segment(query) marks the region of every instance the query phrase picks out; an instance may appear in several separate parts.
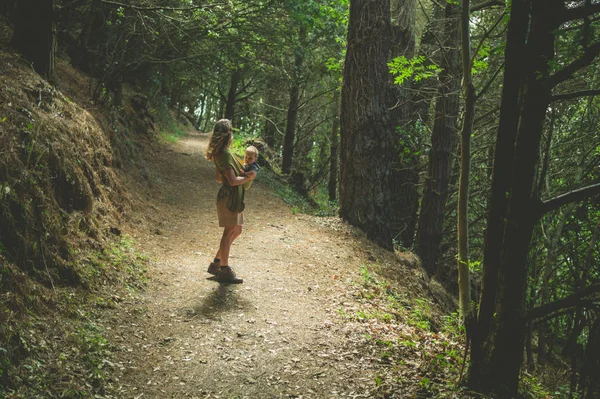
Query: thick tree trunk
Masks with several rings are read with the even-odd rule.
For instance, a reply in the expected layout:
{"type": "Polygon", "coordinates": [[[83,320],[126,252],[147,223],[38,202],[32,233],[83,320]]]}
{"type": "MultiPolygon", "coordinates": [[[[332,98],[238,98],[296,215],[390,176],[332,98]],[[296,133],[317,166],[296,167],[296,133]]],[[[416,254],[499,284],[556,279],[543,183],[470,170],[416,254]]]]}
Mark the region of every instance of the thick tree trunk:
{"type": "Polygon", "coordinates": [[[334,94],[334,99],[332,103],[332,111],[335,116],[334,116],[332,124],[330,139],[330,152],[329,169],[328,192],[328,197],[329,201],[335,201],[337,198],[338,170],[339,160],[339,123],[339,101],[340,93],[336,90],[334,94]]]}
{"type": "Polygon", "coordinates": [[[11,46],[23,54],[26,59],[31,62],[35,71],[49,80],[53,82],[55,69],[56,39],[55,0],[22,0],[17,3],[15,22],[15,28],[11,42],[11,46]]]}
{"type": "MultiPolygon", "coordinates": [[[[417,189],[419,176],[419,149],[414,145],[416,132],[416,127],[419,122],[419,114],[420,108],[413,102],[414,96],[410,81],[405,82],[401,87],[394,83],[394,78],[390,76],[390,86],[388,90],[388,106],[390,110],[390,122],[395,129],[397,146],[395,159],[391,169],[390,184],[393,212],[391,221],[396,239],[404,248],[410,248],[413,244],[417,216],[419,194],[417,189]]],[[[416,0],[391,0],[392,36],[391,59],[402,55],[409,59],[414,57],[415,43],[415,24],[416,0]]]]}
{"type": "Polygon", "coordinates": [[[439,78],[440,82],[436,104],[434,125],[432,135],[432,141],[427,174],[418,225],[416,251],[421,259],[422,265],[430,276],[436,272],[436,262],[438,258],[449,183],[452,171],[452,160],[457,138],[457,124],[460,90],[459,85],[460,69],[459,8],[456,4],[449,2],[445,6],[445,18],[444,35],[445,41],[442,51],[442,71],[439,78]]]}
{"type": "Polygon", "coordinates": [[[369,238],[388,249],[392,249],[393,232],[389,222],[392,210],[392,206],[389,189],[389,173],[395,154],[395,142],[386,101],[386,93],[388,85],[388,69],[387,64],[389,52],[390,20],[389,0],[351,0],[348,35],[348,45],[344,68],[344,82],[342,88],[341,123],[340,184],[340,214],[346,221],[364,230],[369,238]]]}
{"type": "MultiPolygon", "coordinates": [[[[512,68],[525,66],[525,78],[521,92],[525,94],[516,115],[504,115],[516,131],[503,131],[502,109],[495,162],[500,163],[504,160],[512,160],[509,170],[511,176],[497,175],[495,165],[494,180],[501,179],[506,185],[501,193],[494,191],[495,180],[493,184],[492,210],[497,210],[493,203],[498,200],[504,210],[504,215],[490,215],[484,267],[490,267],[497,270],[497,284],[489,285],[489,279],[485,284],[482,299],[492,290],[494,301],[480,308],[477,332],[472,342],[472,362],[469,375],[470,384],[480,390],[494,393],[502,397],[514,397],[517,393],[519,372],[522,362],[524,342],[526,333],[524,318],[529,246],[535,224],[538,220],[535,181],[539,158],[541,137],[546,111],[551,99],[550,87],[540,78],[548,75],[548,63],[553,59],[554,43],[554,30],[558,25],[557,18],[562,0],[533,1],[532,9],[528,0],[514,0],[512,4],[511,21],[508,41],[515,46],[510,51],[507,43],[505,85],[503,95],[516,84],[518,93],[520,77],[513,75],[512,68]],[[492,245],[490,232],[497,233],[500,240],[498,251],[498,262],[489,258],[488,246],[492,245]],[[501,134],[507,134],[509,139],[514,138],[513,145],[501,146],[501,134]],[[529,24],[530,30],[526,49],[525,33],[529,24]],[[519,53],[525,57],[515,59],[511,58],[519,53]],[[522,48],[525,53],[515,51],[522,48]],[[498,232],[503,227],[504,232],[498,232]]],[[[507,96],[502,98],[502,106],[506,110],[506,101],[514,100],[515,93],[509,91],[507,96]]]]}
{"type": "Polygon", "coordinates": [[[493,379],[492,371],[483,369],[487,362],[487,354],[484,345],[489,340],[496,303],[498,284],[498,274],[508,202],[508,192],[513,169],[514,147],[519,119],[519,92],[523,80],[521,60],[526,56],[525,41],[529,19],[529,0],[515,0],[512,4],[512,14],[508,25],[507,42],[505,53],[505,67],[500,116],[492,176],[491,203],[489,207],[485,240],[483,277],[477,324],[471,340],[471,362],[468,379],[469,385],[477,390],[487,389],[486,384],[493,379]]]}

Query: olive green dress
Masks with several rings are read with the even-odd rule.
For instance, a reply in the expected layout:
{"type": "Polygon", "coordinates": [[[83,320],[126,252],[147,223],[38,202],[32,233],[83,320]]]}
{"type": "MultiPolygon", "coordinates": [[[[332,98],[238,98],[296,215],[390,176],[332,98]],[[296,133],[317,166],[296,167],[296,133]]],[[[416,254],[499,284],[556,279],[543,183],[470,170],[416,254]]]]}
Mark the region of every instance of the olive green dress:
{"type": "Polygon", "coordinates": [[[222,181],[222,185],[217,195],[217,213],[220,227],[229,227],[243,224],[243,218],[245,185],[231,186],[224,174],[227,169],[233,169],[235,176],[242,176],[242,165],[239,159],[227,150],[224,150],[221,154],[214,157],[214,162],[218,170],[223,176],[222,181]]]}

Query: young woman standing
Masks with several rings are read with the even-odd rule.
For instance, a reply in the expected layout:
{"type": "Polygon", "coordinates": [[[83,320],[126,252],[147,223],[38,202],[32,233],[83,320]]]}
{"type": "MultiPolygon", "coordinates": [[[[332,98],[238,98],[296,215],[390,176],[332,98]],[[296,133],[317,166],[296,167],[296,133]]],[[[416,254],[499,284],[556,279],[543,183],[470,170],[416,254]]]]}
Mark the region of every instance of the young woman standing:
{"type": "Polygon", "coordinates": [[[254,176],[245,176],[240,161],[228,151],[233,139],[233,133],[231,121],[227,119],[221,119],[216,123],[209,141],[206,158],[215,162],[217,181],[223,183],[217,195],[217,213],[220,227],[224,228],[219,247],[214,260],[208,267],[208,273],[215,275],[218,282],[238,284],[244,281],[237,277],[234,271],[229,265],[229,254],[232,243],[242,232],[244,202],[244,183],[253,180],[254,176]]]}

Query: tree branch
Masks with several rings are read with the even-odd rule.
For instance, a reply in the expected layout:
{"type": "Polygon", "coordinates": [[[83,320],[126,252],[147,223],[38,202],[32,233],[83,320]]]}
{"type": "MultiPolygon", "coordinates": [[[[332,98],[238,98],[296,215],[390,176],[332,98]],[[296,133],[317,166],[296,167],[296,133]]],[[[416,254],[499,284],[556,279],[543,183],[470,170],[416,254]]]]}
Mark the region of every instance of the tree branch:
{"type": "Polygon", "coordinates": [[[575,72],[592,63],[596,57],[600,52],[600,41],[587,49],[582,57],[574,61],[548,78],[546,82],[550,87],[554,87],[560,83],[571,78],[575,72]]]}
{"type": "Polygon", "coordinates": [[[470,12],[474,12],[478,11],[495,6],[506,6],[505,2],[502,0],[491,0],[486,2],[470,7],[470,12]]]}
{"type": "Polygon", "coordinates": [[[566,204],[574,202],[578,202],[583,200],[594,195],[600,194],[600,182],[592,185],[575,190],[569,192],[558,196],[546,201],[541,201],[538,212],[539,217],[540,217],[549,212],[557,209],[566,204]]]}
{"type": "Polygon", "coordinates": [[[56,9],[58,12],[68,9],[77,5],[86,0],[73,0],[73,1],[67,4],[60,6],[59,7],[57,4],[56,9]]]}
{"type": "Polygon", "coordinates": [[[566,308],[575,306],[579,303],[581,299],[600,292],[600,284],[594,284],[587,287],[583,290],[558,300],[539,306],[528,311],[525,318],[528,320],[535,320],[546,316],[552,313],[566,308]]]}
{"type": "Polygon", "coordinates": [[[551,102],[558,101],[575,98],[589,96],[594,96],[600,94],[600,89],[596,89],[598,90],[586,90],[574,92],[557,94],[558,95],[553,95],[551,98],[551,102]]]}
{"type": "Polygon", "coordinates": [[[600,12],[600,4],[590,4],[583,6],[570,9],[565,9],[561,19],[562,23],[573,20],[578,19],[585,18],[585,17],[595,13],[600,12]]]}
{"type": "Polygon", "coordinates": [[[482,95],[487,91],[498,76],[500,72],[504,69],[505,64],[504,60],[501,65],[500,65],[486,84],[480,91],[480,92],[476,94],[476,101],[479,100],[482,95]]]}
{"type": "Polygon", "coordinates": [[[190,11],[200,9],[213,8],[213,7],[226,5],[226,3],[221,3],[206,5],[201,5],[190,7],[156,7],[141,7],[109,0],[101,0],[102,3],[115,6],[137,10],[142,11],[161,11],[165,10],[174,11],[190,11]]]}

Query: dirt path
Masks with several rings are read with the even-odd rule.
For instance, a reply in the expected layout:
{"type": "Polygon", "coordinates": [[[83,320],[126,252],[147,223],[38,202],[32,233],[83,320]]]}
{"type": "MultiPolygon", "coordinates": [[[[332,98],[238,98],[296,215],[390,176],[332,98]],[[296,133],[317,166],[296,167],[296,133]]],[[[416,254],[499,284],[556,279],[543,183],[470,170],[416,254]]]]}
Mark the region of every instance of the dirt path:
{"type": "Polygon", "coordinates": [[[340,304],[349,305],[346,290],[350,281],[355,279],[366,256],[359,241],[333,219],[320,219],[304,215],[296,215],[258,179],[247,193],[244,232],[232,248],[231,264],[245,281],[242,285],[224,286],[207,279],[206,269],[216,250],[222,230],[217,226],[214,202],[219,185],[214,180],[214,168],[203,156],[208,136],[204,134],[191,134],[167,150],[156,154],[151,160],[156,168],[150,178],[155,189],[136,207],[138,226],[128,231],[142,251],[152,259],[149,267],[150,285],[137,302],[125,304],[112,315],[116,325],[111,330],[111,341],[117,345],[116,386],[123,398],[347,398],[370,397],[369,390],[375,386],[375,377],[360,353],[348,345],[342,317],[337,313],[340,304]]]}

